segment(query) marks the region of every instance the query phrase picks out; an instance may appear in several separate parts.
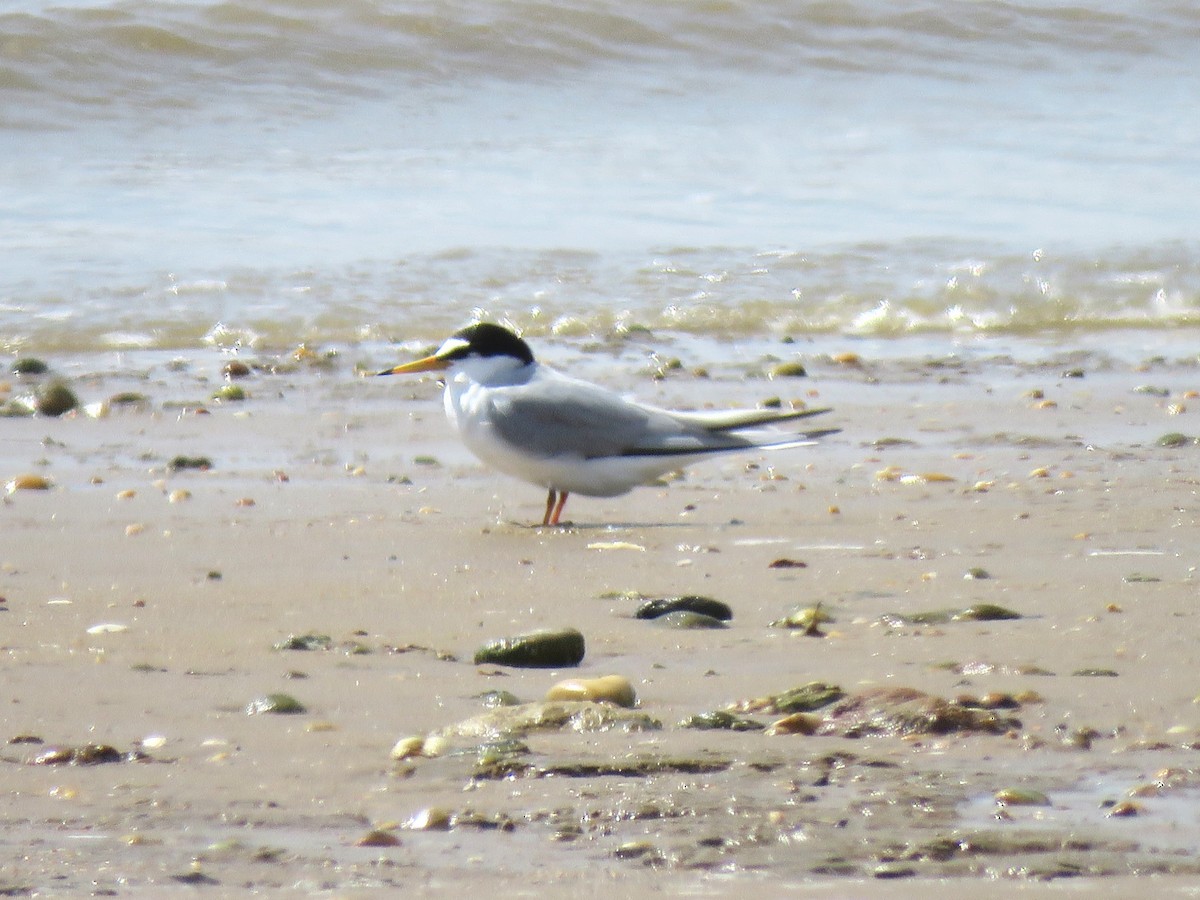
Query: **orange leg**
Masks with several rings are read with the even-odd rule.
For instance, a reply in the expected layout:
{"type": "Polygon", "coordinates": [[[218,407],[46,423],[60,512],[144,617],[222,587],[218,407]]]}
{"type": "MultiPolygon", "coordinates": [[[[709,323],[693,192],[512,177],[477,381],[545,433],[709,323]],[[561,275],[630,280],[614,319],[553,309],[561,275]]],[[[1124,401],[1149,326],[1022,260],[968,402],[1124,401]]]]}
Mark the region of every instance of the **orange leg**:
{"type": "Polygon", "coordinates": [[[557,493],[554,489],[550,489],[548,494],[543,522],[543,527],[552,524],[551,520],[554,510],[557,497],[557,493]]]}
{"type": "Polygon", "coordinates": [[[560,524],[560,517],[569,495],[567,491],[560,492],[549,520],[549,524],[556,526],[560,524]]]}

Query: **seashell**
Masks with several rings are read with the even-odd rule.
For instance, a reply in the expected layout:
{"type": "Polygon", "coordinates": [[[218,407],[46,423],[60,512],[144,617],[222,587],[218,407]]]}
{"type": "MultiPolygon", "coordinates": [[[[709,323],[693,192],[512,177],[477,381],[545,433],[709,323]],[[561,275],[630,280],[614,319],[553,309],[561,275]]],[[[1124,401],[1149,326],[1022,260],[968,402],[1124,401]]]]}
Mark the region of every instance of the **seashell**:
{"type": "Polygon", "coordinates": [[[423,756],[424,752],[425,736],[411,736],[400,740],[394,745],[390,753],[390,757],[394,760],[401,760],[423,756]]]}
{"type": "Polygon", "coordinates": [[[646,548],[640,545],[622,541],[617,541],[613,542],[594,542],[587,545],[587,549],[592,550],[604,551],[627,550],[641,552],[646,552],[646,548]]]}
{"type": "Polygon", "coordinates": [[[87,628],[86,634],[93,635],[123,633],[129,630],[128,626],[120,623],[102,623],[87,628]]]}
{"type": "Polygon", "coordinates": [[[423,749],[423,753],[426,757],[435,758],[443,755],[450,749],[450,743],[448,739],[441,735],[434,734],[427,737],[424,742],[423,749]]]}
{"type": "Polygon", "coordinates": [[[173,503],[178,503],[187,501],[192,498],[192,492],[186,489],[174,489],[168,496],[168,502],[173,503]]]}
{"type": "Polygon", "coordinates": [[[816,605],[795,610],[783,618],[770,623],[772,627],[799,629],[812,633],[818,633],[820,624],[835,622],[834,618],[823,610],[820,603],[816,605]]]}
{"type": "Polygon", "coordinates": [[[765,735],[780,735],[797,734],[810,735],[814,734],[822,723],[821,717],[801,712],[788,715],[774,722],[766,728],[765,735]]]}
{"type": "Polygon", "coordinates": [[[452,823],[452,815],[449,810],[441,807],[428,807],[419,811],[407,820],[404,827],[410,830],[427,831],[443,831],[450,830],[452,823]]]}
{"type": "Polygon", "coordinates": [[[1140,815],[1144,808],[1139,804],[1130,800],[1115,803],[1106,815],[1111,818],[1132,817],[1140,815]]]}

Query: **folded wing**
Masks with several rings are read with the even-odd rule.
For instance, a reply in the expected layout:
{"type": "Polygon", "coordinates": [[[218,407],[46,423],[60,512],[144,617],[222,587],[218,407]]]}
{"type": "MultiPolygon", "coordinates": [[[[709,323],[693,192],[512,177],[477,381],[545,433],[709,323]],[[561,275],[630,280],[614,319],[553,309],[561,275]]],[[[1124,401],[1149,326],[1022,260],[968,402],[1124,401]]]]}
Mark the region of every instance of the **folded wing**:
{"type": "Polygon", "coordinates": [[[586,459],[646,456],[689,456],[757,446],[779,447],[803,444],[837,429],[801,434],[777,435],[775,439],[756,440],[733,431],[815,416],[828,410],[753,410],[673,412],[636,404],[593,384],[566,378],[557,378],[539,383],[535,391],[494,390],[489,423],[500,438],[542,457],[574,456],[586,459]]]}

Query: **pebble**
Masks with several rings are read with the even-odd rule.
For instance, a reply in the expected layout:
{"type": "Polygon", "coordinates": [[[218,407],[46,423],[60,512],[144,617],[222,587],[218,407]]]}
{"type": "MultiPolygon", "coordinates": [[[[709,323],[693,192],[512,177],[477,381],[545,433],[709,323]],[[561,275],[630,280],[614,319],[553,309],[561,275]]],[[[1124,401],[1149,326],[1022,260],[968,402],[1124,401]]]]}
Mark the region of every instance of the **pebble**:
{"type": "Polygon", "coordinates": [[[288,694],[282,693],[273,693],[252,700],[246,707],[246,713],[252,715],[269,713],[280,715],[294,715],[306,712],[306,708],[295,698],[288,694]]]}
{"type": "Polygon", "coordinates": [[[686,595],[678,597],[650,599],[642,603],[635,612],[635,619],[656,619],[674,612],[691,612],[722,621],[730,621],[733,616],[731,607],[723,602],[709,597],[696,595],[686,595]]]}
{"type": "Polygon", "coordinates": [[[724,621],[709,615],[685,610],[678,610],[659,617],[655,620],[669,628],[684,630],[724,629],[728,627],[724,621]]]}
{"type": "Polygon", "coordinates": [[[34,408],[39,414],[52,417],[58,417],[78,407],[79,402],[76,396],[64,383],[55,381],[48,384],[39,389],[35,394],[34,408]]]}
{"type": "Polygon", "coordinates": [[[567,628],[558,630],[547,629],[491,641],[477,650],[474,656],[475,664],[495,664],[515,667],[550,668],[579,665],[585,654],[585,638],[577,629],[567,628]]]}
{"type": "Polygon", "coordinates": [[[1007,788],[997,791],[993,796],[999,806],[1048,806],[1051,802],[1047,795],[1039,791],[1023,788],[1007,788]]]}
{"type": "Polygon", "coordinates": [[[637,703],[636,693],[630,680],[618,675],[609,675],[596,678],[577,678],[558,682],[550,688],[545,697],[545,701],[586,701],[610,703],[626,708],[634,708],[637,703]]]}
{"type": "Polygon", "coordinates": [[[52,480],[40,475],[27,473],[19,475],[10,480],[6,485],[6,491],[10,494],[20,490],[49,490],[52,486],[52,480]]]}
{"type": "Polygon", "coordinates": [[[392,847],[400,845],[400,839],[389,832],[381,829],[372,829],[356,841],[356,846],[365,847],[392,847]]]}

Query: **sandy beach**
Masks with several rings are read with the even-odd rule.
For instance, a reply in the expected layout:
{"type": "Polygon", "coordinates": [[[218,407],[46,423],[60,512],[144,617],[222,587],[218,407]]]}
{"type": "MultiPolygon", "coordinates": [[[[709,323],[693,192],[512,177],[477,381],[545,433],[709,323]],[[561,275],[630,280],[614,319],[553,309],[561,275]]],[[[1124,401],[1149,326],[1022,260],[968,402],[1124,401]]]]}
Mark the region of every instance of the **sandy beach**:
{"type": "MultiPolygon", "coordinates": [[[[6,802],[0,886],[6,894],[157,896],[209,886],[212,893],[360,894],[415,886],[427,894],[501,885],[503,896],[653,892],[713,896],[751,889],[800,895],[1010,896],[1014,890],[1120,895],[1129,890],[1184,894],[1200,882],[1195,655],[1196,478],[1194,442],[1161,446],[1163,434],[1193,434],[1200,377],[1190,358],[1121,362],[1099,351],[885,358],[829,337],[797,349],[808,378],[765,380],[756,360],[697,373],[692,359],[655,381],[631,352],[561,351],[587,375],[662,406],[753,405],[770,397],[834,407],[820,424],[844,429],[815,448],[707,462],[676,481],[609,500],[571,498],[565,529],[540,529],[544,492],[482,469],[451,437],[434,380],[364,379],[353,364],[380,367],[395,357],[294,362],[288,353],[251,355],[244,402],[213,402],[226,358],[214,351],[129,368],[72,359],[70,384],[85,405],[135,390],[146,399],[102,414],[0,419],[0,480],[36,473],[52,481],[49,490],[12,489],[0,508],[0,656],[8,697],[0,723],[6,802]],[[397,740],[443,733],[486,712],[481,694],[501,690],[532,704],[563,678],[623,675],[657,729],[529,732],[501,766],[483,764],[480,741],[450,736],[427,755],[392,759],[397,740]],[[813,682],[838,686],[848,698],[904,687],[1012,721],[993,732],[768,734],[782,715],[750,702],[813,682]],[[491,639],[562,626],[581,631],[588,651],[578,668],[542,669],[474,664],[474,651],[491,639]],[[635,597],[717,597],[734,610],[727,628],[686,630],[634,618],[635,597]],[[745,731],[680,728],[688,716],[735,707],[763,727],[745,731]],[[984,604],[1021,615],[997,621],[912,616],[984,604]],[[812,633],[771,624],[817,604],[830,618],[812,633]],[[283,692],[304,706],[298,714],[247,713],[256,700],[283,692]],[[275,649],[302,635],[329,637],[314,650],[275,649]],[[111,761],[89,761],[95,744],[118,751],[111,761]],[[181,457],[209,460],[207,468],[171,467],[181,457]]],[[[5,375],[0,404],[32,389],[31,381],[5,375]]],[[[808,714],[832,723],[833,706],[808,714]]]]}

